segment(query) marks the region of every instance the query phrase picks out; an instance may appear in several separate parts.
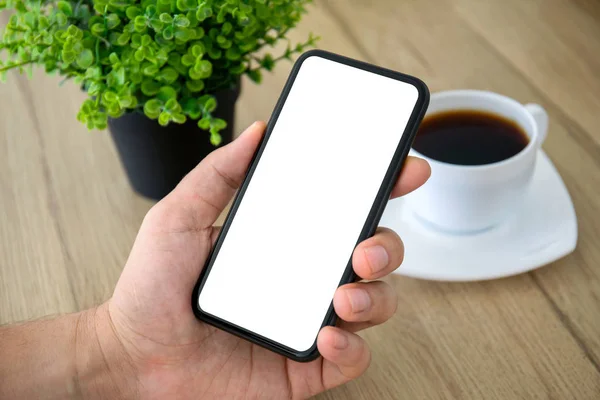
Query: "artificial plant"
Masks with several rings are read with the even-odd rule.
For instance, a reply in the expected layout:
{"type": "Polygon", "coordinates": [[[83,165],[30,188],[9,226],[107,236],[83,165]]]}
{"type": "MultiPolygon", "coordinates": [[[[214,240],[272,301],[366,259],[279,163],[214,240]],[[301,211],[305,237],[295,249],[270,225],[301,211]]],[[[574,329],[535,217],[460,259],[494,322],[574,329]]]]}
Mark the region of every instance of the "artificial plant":
{"type": "Polygon", "coordinates": [[[68,79],[72,78],[89,94],[76,117],[90,129],[105,129],[109,118],[117,118],[127,112],[142,111],[148,118],[155,119],[164,126],[172,122],[183,123],[188,119],[197,120],[199,128],[210,131],[212,144],[218,145],[221,140],[219,131],[226,127],[226,122],[212,115],[217,106],[214,92],[235,86],[243,73],[258,83],[261,79],[261,70],[271,70],[279,60],[286,59],[314,44],[316,38],[310,35],[307,41],[293,46],[288,42],[287,48],[278,58],[259,50],[287,39],[285,34],[299,22],[309,0],[75,0],[71,1],[31,0],[0,0],[0,9],[14,9],[0,41],[0,54],[5,53],[4,61],[0,57],[0,79],[10,69],[31,73],[33,66],[42,66],[47,73],[57,73],[68,79]]]}

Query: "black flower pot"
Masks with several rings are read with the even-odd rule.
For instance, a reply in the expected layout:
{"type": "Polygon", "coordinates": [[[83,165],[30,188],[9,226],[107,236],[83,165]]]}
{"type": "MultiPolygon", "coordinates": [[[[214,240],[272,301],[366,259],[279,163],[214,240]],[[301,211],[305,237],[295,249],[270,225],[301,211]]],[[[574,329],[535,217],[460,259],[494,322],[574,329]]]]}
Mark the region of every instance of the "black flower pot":
{"type": "MultiPolygon", "coordinates": [[[[116,119],[109,119],[108,126],[116,146],[121,161],[131,185],[136,192],[150,199],[159,200],[171,192],[184,176],[189,172],[205,157],[216,148],[210,141],[210,134],[198,128],[197,121],[188,120],[183,124],[170,123],[167,127],[160,126],[156,120],[151,120],[141,113],[128,113],[116,119]]],[[[215,93],[218,105],[214,115],[227,121],[227,127],[220,132],[222,139],[221,147],[233,140],[233,131],[235,106],[239,93],[239,87],[215,93]]]]}

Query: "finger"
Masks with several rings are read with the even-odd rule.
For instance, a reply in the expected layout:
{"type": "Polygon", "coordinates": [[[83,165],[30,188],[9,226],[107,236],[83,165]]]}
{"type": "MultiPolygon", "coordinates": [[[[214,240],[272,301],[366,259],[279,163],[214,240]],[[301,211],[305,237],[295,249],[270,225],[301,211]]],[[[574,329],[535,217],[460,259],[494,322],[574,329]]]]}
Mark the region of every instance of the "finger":
{"type": "Polygon", "coordinates": [[[355,334],[343,330],[339,328],[329,326],[323,328],[320,332],[317,341],[318,350],[323,357],[322,377],[324,386],[328,389],[338,386],[358,377],[364,373],[370,364],[371,356],[368,346],[362,338],[355,334]]]}
{"type": "Polygon", "coordinates": [[[371,280],[379,278],[389,274],[400,266],[404,257],[404,246],[400,237],[393,231],[387,228],[378,228],[374,236],[360,243],[354,250],[352,260],[353,268],[356,274],[363,279],[371,280]]]}
{"type": "Polygon", "coordinates": [[[168,195],[170,201],[180,201],[191,207],[194,218],[193,223],[198,230],[210,227],[215,221],[233,196],[240,185],[246,173],[247,169],[259,143],[265,128],[264,122],[257,121],[248,128],[239,137],[229,144],[212,152],[189,173],[182,180],[172,193],[168,195]]]}
{"type": "Polygon", "coordinates": [[[383,323],[392,317],[396,313],[398,299],[395,291],[390,285],[382,281],[376,281],[372,282],[360,282],[343,285],[336,290],[334,297],[333,303],[336,314],[343,320],[349,322],[370,322],[375,325],[383,323]]]}
{"type": "Polygon", "coordinates": [[[409,156],[406,161],[399,178],[391,194],[391,198],[403,196],[415,190],[421,186],[427,181],[431,174],[431,169],[429,163],[425,160],[417,157],[409,156]]]}

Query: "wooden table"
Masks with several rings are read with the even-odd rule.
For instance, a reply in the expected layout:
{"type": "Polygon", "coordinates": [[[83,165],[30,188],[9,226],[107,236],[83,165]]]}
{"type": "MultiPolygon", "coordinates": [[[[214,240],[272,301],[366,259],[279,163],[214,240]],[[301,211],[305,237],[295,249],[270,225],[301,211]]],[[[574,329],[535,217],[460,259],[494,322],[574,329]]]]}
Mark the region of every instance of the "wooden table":
{"type": "MultiPolygon", "coordinates": [[[[373,362],[365,377],[325,394],[321,398],[360,399],[600,399],[600,150],[600,3],[590,0],[417,1],[413,0],[326,0],[315,6],[291,37],[302,40],[310,30],[322,36],[320,47],[422,77],[433,91],[456,88],[472,88],[496,91],[526,102],[538,102],[548,110],[552,124],[544,147],[566,182],[577,210],[580,233],[577,251],[563,259],[531,273],[494,281],[478,283],[437,283],[394,276],[389,278],[401,297],[397,315],[391,322],[363,333],[373,348],[373,362]]],[[[58,87],[58,79],[37,74],[31,81],[12,73],[0,92],[0,323],[80,310],[108,299],[121,271],[142,218],[152,203],[133,194],[129,186],[107,132],[88,132],[74,119],[83,96],[73,83],[58,87]]],[[[291,66],[281,63],[260,87],[244,81],[242,97],[237,107],[237,131],[256,119],[267,119],[291,66]]]]}

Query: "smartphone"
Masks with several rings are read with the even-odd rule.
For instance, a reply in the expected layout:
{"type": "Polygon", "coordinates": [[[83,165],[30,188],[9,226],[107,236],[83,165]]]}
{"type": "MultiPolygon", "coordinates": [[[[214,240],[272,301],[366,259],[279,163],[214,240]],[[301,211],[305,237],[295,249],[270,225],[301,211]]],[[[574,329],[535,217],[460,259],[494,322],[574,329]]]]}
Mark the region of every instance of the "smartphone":
{"type": "Polygon", "coordinates": [[[198,319],[296,361],[311,361],[319,356],[316,344],[317,335],[323,326],[337,324],[332,302],[337,287],[356,280],[351,263],[352,253],[357,244],[374,234],[392,190],[429,102],[429,92],[425,84],[417,78],[321,50],[311,50],[301,55],[295,63],[267,126],[266,131],[193,292],[192,307],[198,319]]]}

